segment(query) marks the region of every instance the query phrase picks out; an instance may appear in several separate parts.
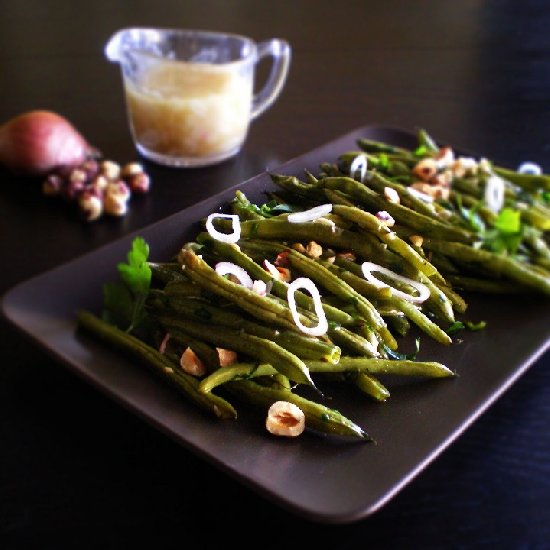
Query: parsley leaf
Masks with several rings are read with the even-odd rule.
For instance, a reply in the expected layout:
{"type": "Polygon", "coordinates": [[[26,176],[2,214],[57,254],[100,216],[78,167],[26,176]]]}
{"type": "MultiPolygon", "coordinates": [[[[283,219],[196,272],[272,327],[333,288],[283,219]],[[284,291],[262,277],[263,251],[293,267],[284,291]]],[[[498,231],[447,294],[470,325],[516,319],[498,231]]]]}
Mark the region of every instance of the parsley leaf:
{"type": "Polygon", "coordinates": [[[516,253],[523,238],[523,230],[521,224],[521,215],[519,211],[505,206],[499,213],[493,224],[493,228],[486,230],[483,242],[483,248],[498,253],[507,253],[512,255],[516,253]]]}
{"type": "Polygon", "coordinates": [[[145,240],[141,237],[137,237],[133,240],[131,249],[127,256],[127,263],[120,262],[117,267],[121,280],[103,284],[103,317],[127,332],[132,332],[148,317],[144,307],[150,289],[152,274],[151,269],[148,263],[149,247],[145,240]]]}

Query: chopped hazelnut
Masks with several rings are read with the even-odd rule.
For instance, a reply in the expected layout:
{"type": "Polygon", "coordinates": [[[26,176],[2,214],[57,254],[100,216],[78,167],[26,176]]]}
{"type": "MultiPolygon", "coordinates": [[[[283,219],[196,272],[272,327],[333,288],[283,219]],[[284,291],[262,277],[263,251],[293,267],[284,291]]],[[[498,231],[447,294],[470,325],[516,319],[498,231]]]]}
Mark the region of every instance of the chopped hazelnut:
{"type": "Polygon", "coordinates": [[[397,191],[393,188],[386,186],[383,191],[384,196],[389,202],[397,204],[400,204],[400,197],[397,191]]]}
{"type": "Polygon", "coordinates": [[[350,251],[348,252],[340,252],[336,254],[336,257],[348,260],[354,262],[356,261],[356,257],[354,253],[350,251]]]}
{"type": "Polygon", "coordinates": [[[285,401],[277,401],[269,408],[266,420],[266,429],[271,433],[278,436],[295,437],[300,435],[305,430],[305,416],[302,410],[297,406],[292,403],[285,401]]]}
{"type": "Polygon", "coordinates": [[[417,247],[421,247],[423,243],[423,237],[419,235],[411,235],[409,238],[409,239],[413,245],[417,247]]]}
{"type": "Polygon", "coordinates": [[[191,348],[187,347],[180,357],[180,365],[184,371],[191,375],[198,376],[203,376],[206,372],[206,367],[191,348]]]}
{"type": "Polygon", "coordinates": [[[429,181],[434,177],[437,172],[437,163],[435,159],[427,157],[421,160],[417,163],[413,169],[413,173],[417,176],[424,181],[429,181]]]}
{"type": "Polygon", "coordinates": [[[311,241],[306,245],[305,250],[306,248],[306,254],[310,257],[316,259],[322,256],[323,250],[322,246],[315,242],[316,241],[311,241]]]}
{"type": "Polygon", "coordinates": [[[297,242],[297,243],[292,244],[292,246],[291,248],[303,254],[306,254],[306,249],[302,243],[297,242]]]}
{"type": "Polygon", "coordinates": [[[224,367],[229,366],[233,364],[237,361],[237,354],[235,351],[223,348],[216,348],[218,355],[220,367],[224,367]]]}

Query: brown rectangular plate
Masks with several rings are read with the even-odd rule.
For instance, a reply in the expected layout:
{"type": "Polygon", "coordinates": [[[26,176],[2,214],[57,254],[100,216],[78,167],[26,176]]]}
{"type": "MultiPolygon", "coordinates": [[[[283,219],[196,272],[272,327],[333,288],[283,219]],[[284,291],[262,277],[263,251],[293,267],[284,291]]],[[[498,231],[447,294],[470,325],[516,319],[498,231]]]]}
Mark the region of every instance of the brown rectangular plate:
{"type": "MultiPolygon", "coordinates": [[[[193,240],[199,229],[198,220],[226,206],[238,188],[259,205],[266,201],[265,190],[274,189],[268,173],[263,173],[203,202],[14,287],[3,297],[2,310],[7,319],[83,378],[203,458],[291,512],[314,521],[329,523],[348,523],[365,518],[380,508],[444,450],[547,349],[550,339],[549,301],[538,297],[494,297],[466,296],[469,306],[465,319],[488,321],[485,331],[463,333],[454,345],[446,348],[422,336],[420,358],[440,361],[458,373],[456,379],[390,384],[391,395],[386,403],[373,403],[350,387],[329,389],[327,404],[351,418],[375,438],[377,444],[343,441],[307,432],[297,439],[274,438],[265,431],[263,415],[238,405],[238,421],[220,421],[207,416],[147,372],[97,342],[75,333],[75,313],[79,308],[100,309],[103,283],[116,277],[116,264],[124,259],[134,237],[141,234],[150,245],[152,261],[168,261],[186,240],[193,240]]],[[[272,171],[302,177],[306,168],[315,174],[322,162],[334,162],[339,154],[357,148],[356,139],[366,137],[408,147],[416,145],[416,135],[391,128],[366,126],[353,131],[272,171]]]]}

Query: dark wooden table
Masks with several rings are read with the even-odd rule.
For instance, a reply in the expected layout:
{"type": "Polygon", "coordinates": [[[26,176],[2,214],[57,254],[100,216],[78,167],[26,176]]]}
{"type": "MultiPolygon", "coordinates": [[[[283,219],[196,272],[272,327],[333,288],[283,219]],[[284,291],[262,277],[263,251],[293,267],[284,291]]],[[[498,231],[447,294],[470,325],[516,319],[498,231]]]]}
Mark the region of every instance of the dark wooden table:
{"type": "MultiPolygon", "coordinates": [[[[118,66],[107,63],[102,48],[114,31],[127,26],[189,27],[236,32],[261,40],[280,35],[292,44],[293,58],[287,85],[277,103],[254,123],[240,156],[218,166],[200,170],[177,171],[148,165],[154,184],[146,199],[134,202],[127,217],[85,224],[43,197],[37,181],[12,177],[5,169],[0,172],[0,291],[158,220],[366,123],[413,129],[423,127],[442,140],[514,166],[525,160],[537,161],[550,171],[550,6],[544,2],[403,0],[334,2],[314,0],[258,2],[251,0],[142,1],[70,3],[59,0],[31,1],[0,0],[0,121],[30,109],[47,108],[65,115],[108,156],[121,162],[138,158],[128,132],[118,66]]],[[[263,548],[294,547],[298,538],[313,548],[550,548],[550,355],[542,356],[469,430],[383,508],[366,520],[346,525],[320,525],[295,517],[212,467],[80,380],[2,320],[0,330],[0,547],[6,549],[39,548],[172,548],[252,543],[263,548]]]]}

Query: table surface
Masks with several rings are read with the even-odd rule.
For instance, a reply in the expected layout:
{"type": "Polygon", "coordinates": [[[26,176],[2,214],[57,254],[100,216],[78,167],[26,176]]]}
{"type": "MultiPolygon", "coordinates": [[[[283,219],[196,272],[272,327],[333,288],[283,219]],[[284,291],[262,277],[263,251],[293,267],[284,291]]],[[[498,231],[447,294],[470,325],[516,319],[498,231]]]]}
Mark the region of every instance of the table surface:
{"type": "MultiPolygon", "coordinates": [[[[154,181],[150,194],[133,204],[127,216],[88,224],[75,219],[64,206],[45,199],[36,180],[15,177],[0,169],[0,291],[143,227],[362,125],[376,124],[413,130],[423,127],[442,140],[513,166],[530,159],[549,170],[550,132],[550,6],[541,1],[348,1],[310,0],[258,2],[251,0],[207,0],[68,3],[54,0],[0,0],[0,121],[36,107],[57,111],[71,120],[105,155],[120,162],[138,159],[128,129],[118,67],[106,61],[102,49],[113,32],[127,26],[185,27],[227,31],[247,35],[258,41],[278,36],[289,40],[293,53],[288,82],[277,102],[253,123],[245,147],[235,159],[206,169],[176,170],[146,164],[154,181]]],[[[194,541],[201,546],[255,540],[264,548],[280,547],[296,536],[316,547],[354,548],[363,543],[375,548],[550,548],[550,356],[547,352],[494,404],[466,432],[378,512],[363,520],[347,525],[324,525],[298,518],[209,465],[69,372],[1,319],[0,420],[0,548],[176,548],[194,541]],[[260,529],[252,540],[250,529],[260,529]]]]}

